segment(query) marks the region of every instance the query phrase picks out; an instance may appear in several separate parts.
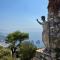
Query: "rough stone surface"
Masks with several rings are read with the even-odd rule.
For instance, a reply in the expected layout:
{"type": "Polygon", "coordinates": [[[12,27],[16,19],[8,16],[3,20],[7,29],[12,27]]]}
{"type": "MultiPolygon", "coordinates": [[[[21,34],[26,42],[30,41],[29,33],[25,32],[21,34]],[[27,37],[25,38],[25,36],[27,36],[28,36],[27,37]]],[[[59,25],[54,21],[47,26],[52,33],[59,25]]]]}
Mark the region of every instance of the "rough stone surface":
{"type": "Polygon", "coordinates": [[[44,21],[42,36],[43,36],[42,39],[44,43],[46,48],[44,49],[42,53],[41,52],[37,52],[38,59],[39,58],[42,60],[60,60],[60,0],[49,0],[48,11],[48,19],[45,23],[44,21]],[[39,55],[39,56],[38,57],[38,55],[39,55]]]}

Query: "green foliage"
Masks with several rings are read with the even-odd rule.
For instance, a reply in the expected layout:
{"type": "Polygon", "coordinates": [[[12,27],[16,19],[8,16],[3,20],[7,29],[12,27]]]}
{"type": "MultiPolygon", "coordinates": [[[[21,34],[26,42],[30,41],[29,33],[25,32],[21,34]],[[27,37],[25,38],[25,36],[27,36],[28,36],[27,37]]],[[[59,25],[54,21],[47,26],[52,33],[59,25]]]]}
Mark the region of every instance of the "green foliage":
{"type": "Polygon", "coordinates": [[[15,48],[16,47],[16,42],[19,41],[19,44],[17,46],[20,45],[21,41],[28,39],[29,37],[28,33],[27,33],[16,31],[17,32],[13,32],[7,35],[6,40],[7,43],[11,43],[9,47],[11,48],[15,48]]]}
{"type": "Polygon", "coordinates": [[[29,38],[29,36],[28,33],[24,33],[24,32],[19,32],[20,31],[13,32],[7,35],[5,42],[6,41],[6,43],[10,43],[9,48],[4,48],[4,47],[0,46],[0,60],[14,60],[16,58],[16,56],[22,59],[21,60],[31,60],[31,58],[33,58],[35,55],[36,50],[37,49],[36,46],[29,42],[24,42],[24,43],[21,43],[21,41],[25,40],[29,38]],[[16,42],[19,41],[19,44],[16,46],[16,42]],[[10,48],[10,49],[9,49],[10,48]],[[13,57],[13,58],[12,58],[13,57]]]}
{"type": "Polygon", "coordinates": [[[31,43],[25,42],[27,43],[22,43],[20,47],[20,56],[21,60],[31,60],[31,58],[33,58],[35,56],[36,48],[37,50],[36,46],[35,46],[31,43]]]}
{"type": "Polygon", "coordinates": [[[0,60],[12,60],[12,58],[11,51],[8,49],[1,46],[0,47],[0,60]]]}
{"type": "Polygon", "coordinates": [[[24,33],[18,31],[8,34],[8,36],[6,38],[6,42],[9,43],[13,43],[17,41],[18,40],[21,42],[22,41],[28,38],[29,38],[29,37],[28,33],[26,33],[22,32],[24,33]]]}
{"type": "Polygon", "coordinates": [[[3,47],[4,46],[0,46],[0,51],[3,47]]]}
{"type": "Polygon", "coordinates": [[[15,58],[17,57],[15,56],[19,54],[17,52],[16,54],[17,46],[18,48],[21,43],[21,41],[28,39],[29,37],[28,33],[27,33],[16,31],[17,32],[13,32],[7,35],[6,39],[6,43],[10,43],[9,49],[10,48],[12,52],[12,57],[15,58]],[[16,42],[19,41],[19,45],[18,43],[16,47],[16,42]]]}

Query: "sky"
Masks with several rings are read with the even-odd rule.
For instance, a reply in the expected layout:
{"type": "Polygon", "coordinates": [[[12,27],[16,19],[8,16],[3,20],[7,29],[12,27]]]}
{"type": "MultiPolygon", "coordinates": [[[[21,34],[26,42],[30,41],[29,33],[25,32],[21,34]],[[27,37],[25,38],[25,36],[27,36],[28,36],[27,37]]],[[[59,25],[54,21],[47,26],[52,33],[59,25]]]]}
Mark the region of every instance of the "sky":
{"type": "MultiPolygon", "coordinates": [[[[36,20],[36,19],[40,19],[38,20],[41,21],[41,16],[44,16],[42,15],[46,16],[46,20],[47,18],[48,13],[47,8],[48,4],[48,0],[0,0],[0,34],[1,32],[4,33],[8,33],[13,32],[18,30],[19,31],[27,32],[31,35],[28,37],[32,40],[41,40],[42,41],[42,30],[43,30],[41,25],[38,24],[36,20]]],[[[5,42],[1,43],[0,44],[1,45],[3,45],[4,44],[5,47],[6,43],[5,45],[4,43],[5,42]]],[[[42,45],[43,43],[40,44],[42,45]]]]}
{"type": "Polygon", "coordinates": [[[47,10],[48,0],[0,0],[0,32],[12,32],[17,30],[27,32],[38,32],[42,30],[42,26],[37,23],[36,19],[38,18],[40,20],[41,20],[40,17],[43,15],[47,17],[47,10]]]}

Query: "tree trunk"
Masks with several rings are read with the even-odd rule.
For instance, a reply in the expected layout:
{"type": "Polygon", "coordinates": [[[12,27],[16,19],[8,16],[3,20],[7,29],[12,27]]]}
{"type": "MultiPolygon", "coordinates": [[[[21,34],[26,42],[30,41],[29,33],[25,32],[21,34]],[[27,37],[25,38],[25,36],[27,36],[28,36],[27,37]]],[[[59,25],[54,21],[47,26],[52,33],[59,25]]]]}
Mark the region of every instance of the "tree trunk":
{"type": "Polygon", "coordinates": [[[12,50],[12,56],[13,60],[16,60],[16,49],[14,48],[10,49],[12,50]]]}

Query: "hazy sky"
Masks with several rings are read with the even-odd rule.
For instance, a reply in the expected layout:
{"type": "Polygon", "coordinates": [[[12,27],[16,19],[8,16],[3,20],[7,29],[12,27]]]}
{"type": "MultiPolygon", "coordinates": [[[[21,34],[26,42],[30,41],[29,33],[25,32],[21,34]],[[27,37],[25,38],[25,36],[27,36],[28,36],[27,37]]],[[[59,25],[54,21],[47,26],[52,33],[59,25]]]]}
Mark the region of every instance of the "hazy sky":
{"type": "Polygon", "coordinates": [[[42,15],[48,16],[47,15],[47,10],[48,0],[0,0],[0,32],[10,32],[18,30],[29,32],[34,32],[32,31],[36,32],[40,32],[38,31],[42,30],[42,28],[36,21],[37,17],[39,20],[42,15]]]}

